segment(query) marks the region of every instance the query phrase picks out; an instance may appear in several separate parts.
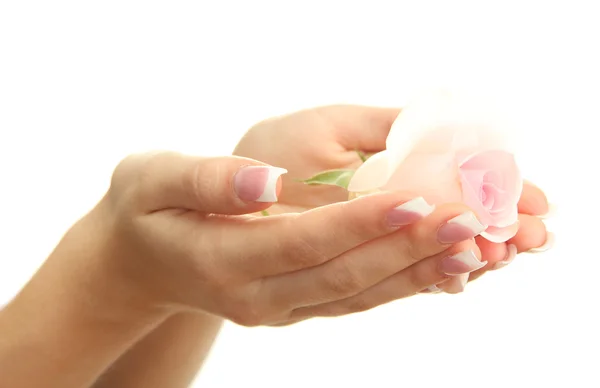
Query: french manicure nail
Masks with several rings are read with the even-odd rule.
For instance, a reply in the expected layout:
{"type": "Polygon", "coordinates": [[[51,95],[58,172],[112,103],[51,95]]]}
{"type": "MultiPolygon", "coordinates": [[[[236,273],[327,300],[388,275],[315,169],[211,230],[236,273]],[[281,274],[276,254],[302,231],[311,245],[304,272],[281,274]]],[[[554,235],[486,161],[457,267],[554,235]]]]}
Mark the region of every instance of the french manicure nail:
{"type": "Polygon", "coordinates": [[[555,216],[557,212],[557,208],[556,205],[552,204],[548,204],[548,212],[542,215],[537,216],[542,219],[547,219],[551,218],[555,216]]]}
{"type": "Polygon", "coordinates": [[[547,232],[547,235],[545,243],[541,246],[536,248],[531,249],[526,253],[540,253],[545,252],[549,250],[554,246],[555,242],[555,234],[552,232],[547,232]]]}
{"type": "Polygon", "coordinates": [[[451,244],[472,238],[478,235],[488,227],[482,225],[473,212],[468,211],[447,221],[447,223],[441,226],[438,231],[438,239],[441,244],[451,244]]]}
{"type": "Polygon", "coordinates": [[[420,291],[419,292],[419,293],[424,294],[430,294],[439,293],[443,291],[435,285],[433,285],[431,286],[426,288],[420,291]]]}
{"type": "Polygon", "coordinates": [[[481,262],[472,250],[467,250],[445,258],[440,262],[440,266],[439,268],[441,272],[447,275],[459,275],[469,273],[479,269],[485,266],[488,262],[481,262]]]}
{"type": "Polygon", "coordinates": [[[492,270],[497,270],[502,268],[508,265],[509,264],[516,258],[517,254],[517,247],[513,244],[509,244],[507,247],[507,254],[506,258],[501,261],[497,262],[492,268],[492,270]]]}
{"type": "Polygon", "coordinates": [[[248,166],[240,169],[236,174],[234,178],[234,189],[239,198],[245,201],[256,202],[269,202],[267,203],[277,202],[277,184],[279,177],[283,174],[287,173],[287,169],[269,166],[248,166]]]}
{"type": "Polygon", "coordinates": [[[468,282],[469,276],[468,274],[462,274],[455,277],[444,283],[444,287],[443,292],[450,294],[457,294],[463,292],[468,282]]]}
{"type": "Polygon", "coordinates": [[[415,222],[427,216],[432,213],[435,207],[427,203],[424,198],[420,197],[413,199],[398,206],[390,211],[387,218],[389,225],[393,227],[398,227],[407,225],[415,222]]]}

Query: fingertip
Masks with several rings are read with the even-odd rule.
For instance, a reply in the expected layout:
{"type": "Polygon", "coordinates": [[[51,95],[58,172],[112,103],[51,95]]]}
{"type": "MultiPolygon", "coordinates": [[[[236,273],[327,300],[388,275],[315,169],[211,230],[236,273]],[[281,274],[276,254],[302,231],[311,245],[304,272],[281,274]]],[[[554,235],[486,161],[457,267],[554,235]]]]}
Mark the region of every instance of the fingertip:
{"type": "Polygon", "coordinates": [[[548,234],[546,226],[542,220],[535,216],[521,214],[519,217],[520,225],[519,231],[513,238],[508,241],[508,243],[513,244],[517,247],[518,252],[525,252],[542,246],[548,241],[548,234]]]}
{"type": "Polygon", "coordinates": [[[481,252],[482,260],[489,262],[486,268],[492,268],[498,263],[506,259],[508,251],[507,250],[507,244],[503,242],[504,243],[495,243],[488,240],[482,237],[477,236],[476,240],[477,244],[481,252]]]}
{"type": "Polygon", "coordinates": [[[244,202],[265,203],[276,203],[282,186],[281,179],[281,175],[288,173],[286,169],[270,166],[244,166],[237,171],[233,179],[234,190],[239,199],[244,202]]]}
{"type": "Polygon", "coordinates": [[[546,215],[550,212],[551,208],[545,193],[541,189],[529,182],[525,182],[524,185],[520,200],[518,204],[519,213],[540,216],[546,215]]]}
{"type": "Polygon", "coordinates": [[[517,251],[517,247],[513,244],[510,244],[506,245],[506,253],[505,257],[501,260],[495,263],[491,268],[491,270],[497,270],[503,268],[511,263],[516,257],[518,252],[517,251]]]}

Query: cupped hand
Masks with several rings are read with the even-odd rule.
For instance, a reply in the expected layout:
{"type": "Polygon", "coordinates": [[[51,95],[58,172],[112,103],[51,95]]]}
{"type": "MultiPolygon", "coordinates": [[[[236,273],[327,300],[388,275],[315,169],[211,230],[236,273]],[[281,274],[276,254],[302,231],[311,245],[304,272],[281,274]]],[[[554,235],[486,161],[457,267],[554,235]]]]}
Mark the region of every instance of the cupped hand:
{"type": "Polygon", "coordinates": [[[459,274],[468,273],[483,267],[479,249],[472,238],[480,232],[481,226],[472,212],[462,204],[449,204],[433,208],[420,199],[401,193],[382,193],[300,212],[267,217],[248,215],[268,208],[277,198],[281,170],[250,159],[236,157],[200,158],[168,153],[132,156],[124,161],[115,170],[110,191],[96,210],[110,230],[103,256],[109,262],[104,264],[115,271],[114,281],[131,281],[145,297],[130,300],[143,300],[150,305],[179,311],[189,309],[201,310],[247,326],[287,324],[313,317],[338,315],[361,311],[395,299],[410,296],[459,274]]]}
{"type": "MultiPolygon", "coordinates": [[[[307,186],[299,181],[325,170],[336,169],[356,169],[362,162],[356,150],[371,154],[385,149],[385,140],[393,122],[401,109],[345,105],[314,108],[264,121],[251,128],[237,146],[233,154],[252,158],[285,168],[290,172],[284,178],[285,188],[279,202],[273,209],[272,213],[303,212],[316,207],[347,200],[348,193],[342,188],[331,186],[307,186]]],[[[493,243],[478,237],[476,241],[487,264],[484,268],[469,275],[464,275],[438,287],[452,293],[463,291],[466,280],[473,280],[490,270],[502,268],[513,260],[517,253],[543,251],[551,245],[553,238],[540,217],[549,213],[549,204],[543,191],[526,181],[519,204],[520,227],[516,236],[506,243],[493,243]]]]}
{"type": "Polygon", "coordinates": [[[282,193],[278,203],[270,212],[300,212],[348,199],[348,193],[342,188],[330,186],[308,186],[299,182],[325,170],[340,169],[355,169],[363,162],[356,151],[362,151],[368,153],[377,152],[384,148],[387,134],[400,110],[391,108],[374,108],[358,106],[329,106],[316,108],[266,120],[252,127],[237,145],[234,154],[263,161],[270,164],[286,168],[289,172],[283,179],[286,190],[282,193]]]}

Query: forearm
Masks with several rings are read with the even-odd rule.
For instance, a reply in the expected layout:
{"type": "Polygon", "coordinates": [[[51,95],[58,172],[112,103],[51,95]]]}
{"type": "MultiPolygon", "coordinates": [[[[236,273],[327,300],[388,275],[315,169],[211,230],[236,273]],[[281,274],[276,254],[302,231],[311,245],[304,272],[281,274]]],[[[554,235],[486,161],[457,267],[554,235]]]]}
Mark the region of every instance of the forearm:
{"type": "Polygon", "coordinates": [[[180,313],[170,318],[145,337],[120,358],[114,365],[110,367],[93,388],[126,388],[133,387],[156,388],[162,387],[177,388],[184,388],[189,386],[205,361],[222,325],[222,319],[208,314],[191,313],[180,313]]]}
{"type": "Polygon", "coordinates": [[[113,273],[108,261],[100,257],[110,251],[105,249],[108,243],[103,234],[103,227],[92,214],[81,221],[70,230],[47,261],[17,297],[0,314],[0,386],[18,388],[22,387],[77,388],[90,386],[104,370],[136,341],[162,322],[166,316],[165,312],[146,309],[142,296],[113,273]]]}

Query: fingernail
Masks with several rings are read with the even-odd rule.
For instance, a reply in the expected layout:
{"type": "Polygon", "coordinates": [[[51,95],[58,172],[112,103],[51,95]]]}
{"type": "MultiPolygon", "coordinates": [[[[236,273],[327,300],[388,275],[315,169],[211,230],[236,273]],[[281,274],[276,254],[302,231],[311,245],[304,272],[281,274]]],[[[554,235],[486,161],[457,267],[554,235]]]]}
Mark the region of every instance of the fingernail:
{"type": "Polygon", "coordinates": [[[472,272],[485,266],[488,262],[481,262],[472,250],[468,250],[445,258],[440,262],[440,266],[439,268],[441,272],[447,275],[458,275],[472,272]]]}
{"type": "Polygon", "coordinates": [[[557,208],[556,205],[552,204],[548,204],[548,212],[542,215],[537,216],[542,219],[547,219],[551,218],[555,216],[557,212],[557,208]]]}
{"type": "Polygon", "coordinates": [[[555,242],[555,234],[552,232],[547,232],[547,235],[545,243],[541,246],[536,248],[531,249],[526,253],[540,253],[545,252],[549,250],[554,246],[555,242]]]}
{"type": "Polygon", "coordinates": [[[442,290],[435,285],[433,285],[429,287],[420,291],[419,293],[425,294],[438,293],[442,292],[442,290]]]}
{"type": "Polygon", "coordinates": [[[390,211],[387,218],[389,225],[393,227],[399,227],[413,223],[423,218],[432,213],[435,207],[427,203],[423,197],[419,197],[413,199],[398,206],[390,211]]]}
{"type": "Polygon", "coordinates": [[[234,178],[234,189],[239,198],[245,201],[260,202],[277,202],[277,184],[279,177],[283,174],[287,173],[286,169],[268,166],[248,166],[240,169],[236,174],[234,178]]]}
{"type": "Polygon", "coordinates": [[[449,244],[458,242],[472,238],[478,235],[486,229],[485,225],[481,224],[473,212],[468,211],[460,215],[449,220],[446,224],[442,225],[438,231],[438,239],[441,244],[449,244]]]}
{"type": "Polygon", "coordinates": [[[492,268],[492,270],[497,270],[502,268],[506,266],[512,262],[515,258],[517,255],[517,247],[513,244],[509,244],[507,247],[507,255],[505,259],[496,263],[492,268]]]}
{"type": "Polygon", "coordinates": [[[443,292],[450,294],[457,294],[463,292],[468,282],[469,276],[468,274],[462,274],[455,277],[444,283],[444,287],[443,292]]]}

